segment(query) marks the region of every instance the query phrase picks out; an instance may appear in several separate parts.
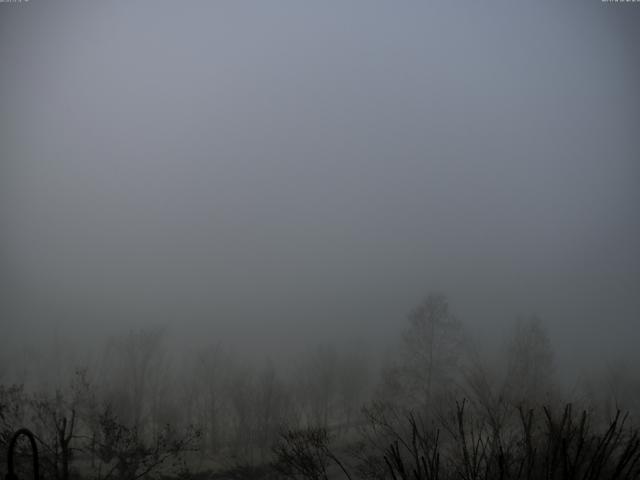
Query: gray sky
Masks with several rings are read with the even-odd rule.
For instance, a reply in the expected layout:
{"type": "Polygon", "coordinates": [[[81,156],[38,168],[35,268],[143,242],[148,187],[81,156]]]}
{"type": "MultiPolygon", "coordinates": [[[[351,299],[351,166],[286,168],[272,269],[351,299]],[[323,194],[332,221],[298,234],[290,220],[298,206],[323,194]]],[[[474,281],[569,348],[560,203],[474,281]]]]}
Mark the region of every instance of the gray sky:
{"type": "Polygon", "coordinates": [[[194,342],[215,341],[272,354],[297,344],[349,338],[383,345],[398,331],[406,313],[430,290],[445,291],[462,320],[485,340],[502,338],[504,327],[517,316],[537,312],[549,325],[561,362],[601,361],[609,356],[631,354],[640,339],[640,42],[640,4],[606,4],[596,0],[560,2],[409,2],[231,2],[177,1],[79,2],[33,0],[21,3],[0,3],[0,202],[2,327],[16,345],[30,335],[99,335],[144,324],[165,324],[194,342]]]}

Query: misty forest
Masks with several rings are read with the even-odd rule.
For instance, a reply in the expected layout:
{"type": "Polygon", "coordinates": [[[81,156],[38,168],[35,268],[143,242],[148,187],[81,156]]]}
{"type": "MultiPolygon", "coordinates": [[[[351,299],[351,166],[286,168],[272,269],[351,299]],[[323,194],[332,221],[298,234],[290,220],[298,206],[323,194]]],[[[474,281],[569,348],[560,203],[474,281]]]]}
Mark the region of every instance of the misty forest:
{"type": "Polygon", "coordinates": [[[269,479],[314,480],[623,480],[640,479],[640,54],[640,2],[599,0],[497,2],[273,2],[0,0],[0,474],[7,480],[183,480],[269,479]]]}

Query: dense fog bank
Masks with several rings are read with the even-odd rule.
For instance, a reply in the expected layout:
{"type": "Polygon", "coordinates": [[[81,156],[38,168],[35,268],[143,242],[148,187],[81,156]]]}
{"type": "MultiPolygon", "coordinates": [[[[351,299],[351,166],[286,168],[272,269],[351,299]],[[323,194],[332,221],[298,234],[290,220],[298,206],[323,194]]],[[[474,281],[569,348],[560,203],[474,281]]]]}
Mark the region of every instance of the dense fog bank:
{"type": "MultiPolygon", "coordinates": [[[[45,480],[270,478],[349,479],[639,478],[640,327],[640,55],[640,2],[625,1],[381,3],[362,0],[308,4],[146,0],[107,2],[25,0],[0,3],[0,466],[14,430],[27,426],[37,437],[45,480]]],[[[28,472],[28,455],[20,442],[17,462],[21,476],[28,472]]]]}

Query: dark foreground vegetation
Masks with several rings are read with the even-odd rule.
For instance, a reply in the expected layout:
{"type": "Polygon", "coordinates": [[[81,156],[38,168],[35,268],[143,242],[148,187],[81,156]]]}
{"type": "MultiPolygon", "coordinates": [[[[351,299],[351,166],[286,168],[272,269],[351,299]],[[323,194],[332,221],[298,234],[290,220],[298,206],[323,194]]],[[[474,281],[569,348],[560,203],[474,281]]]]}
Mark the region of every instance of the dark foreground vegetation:
{"type": "MultiPolygon", "coordinates": [[[[204,348],[181,358],[169,354],[162,330],[140,331],[109,341],[102,355],[82,366],[69,362],[73,373],[66,376],[37,376],[37,369],[5,368],[0,389],[0,444],[3,476],[6,472],[6,449],[13,431],[28,426],[37,436],[42,477],[47,480],[173,478],[195,479],[238,478],[446,480],[451,479],[640,479],[640,432],[637,421],[640,384],[634,374],[619,367],[603,379],[594,378],[568,393],[554,376],[554,356],[544,325],[536,317],[517,322],[502,353],[493,363],[479,352],[441,295],[430,295],[412,312],[398,346],[376,374],[362,353],[323,347],[308,353],[289,373],[271,363],[256,368],[237,360],[217,346],[204,348]]],[[[30,456],[27,442],[18,446],[17,463],[19,478],[30,477],[30,456]]]]}
{"type": "Polygon", "coordinates": [[[352,446],[356,451],[345,452],[342,459],[332,450],[326,430],[314,429],[285,433],[276,448],[277,460],[273,467],[287,478],[333,479],[331,472],[337,471],[336,477],[353,478],[420,480],[451,479],[631,479],[640,476],[640,441],[637,429],[628,428],[626,417],[618,413],[612,421],[601,429],[593,429],[586,411],[575,417],[569,404],[557,416],[546,407],[538,416],[534,410],[517,409],[517,415],[500,425],[495,425],[470,412],[465,401],[457,405],[451,418],[425,424],[423,419],[411,413],[406,413],[404,422],[393,414],[394,420],[390,421],[385,412],[370,413],[370,423],[360,443],[352,446]]]}

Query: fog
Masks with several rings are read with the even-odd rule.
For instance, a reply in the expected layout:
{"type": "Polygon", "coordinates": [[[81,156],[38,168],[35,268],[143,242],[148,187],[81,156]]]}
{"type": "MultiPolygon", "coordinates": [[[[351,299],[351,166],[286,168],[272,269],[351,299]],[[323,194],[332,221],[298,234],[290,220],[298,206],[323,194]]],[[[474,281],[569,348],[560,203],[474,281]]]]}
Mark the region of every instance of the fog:
{"type": "Polygon", "coordinates": [[[256,360],[279,359],[318,345],[358,346],[375,356],[384,354],[404,328],[407,314],[430,292],[445,292],[458,319],[485,350],[500,348],[514,319],[536,314],[547,326],[561,375],[567,379],[618,361],[637,362],[640,337],[640,57],[638,53],[640,9],[634,4],[587,2],[190,2],[81,2],[34,0],[0,4],[0,324],[4,362],[27,344],[38,350],[53,342],[89,350],[114,335],[159,326],[185,351],[207,344],[220,344],[256,360]]]}
{"type": "MultiPolygon", "coordinates": [[[[189,356],[212,345],[252,364],[295,370],[310,351],[327,360],[334,350],[347,353],[330,365],[356,365],[347,378],[365,380],[356,357],[368,363],[369,391],[377,391],[379,372],[399,348],[411,349],[407,316],[425,301],[425,311],[459,319],[470,349],[504,369],[510,338],[549,338],[563,401],[587,377],[595,379],[604,372],[638,381],[640,329],[640,32],[640,9],[635,2],[373,2],[257,2],[153,1],[106,2],[26,0],[0,3],[0,383],[55,386],[77,369],[87,367],[107,405],[133,405],[129,426],[159,425],[154,406],[161,393],[134,393],[132,403],[118,404],[107,390],[117,383],[119,369],[90,371],[99,361],[117,364],[119,352],[132,352],[159,331],[172,353],[156,367],[184,383],[191,379],[189,356]],[[34,376],[28,364],[41,362],[46,373],[34,376]],[[517,320],[540,318],[514,332],[517,320]]],[[[343,417],[325,405],[323,427],[342,420],[349,430],[356,396],[343,417]]],[[[205,431],[202,448],[224,457],[213,445],[235,437],[205,431]]],[[[436,405],[430,362],[426,406],[436,405]]],[[[261,443],[243,439],[250,452],[259,443],[263,463],[268,434],[261,443]]],[[[618,408],[640,405],[638,387],[634,404],[615,398],[618,408]]],[[[229,365],[229,378],[253,378],[229,365]]],[[[0,414],[7,403],[5,386],[0,386],[0,414]]],[[[227,411],[243,419],[232,396],[227,411]]],[[[177,421],[198,425],[198,415],[177,421]]]]}

